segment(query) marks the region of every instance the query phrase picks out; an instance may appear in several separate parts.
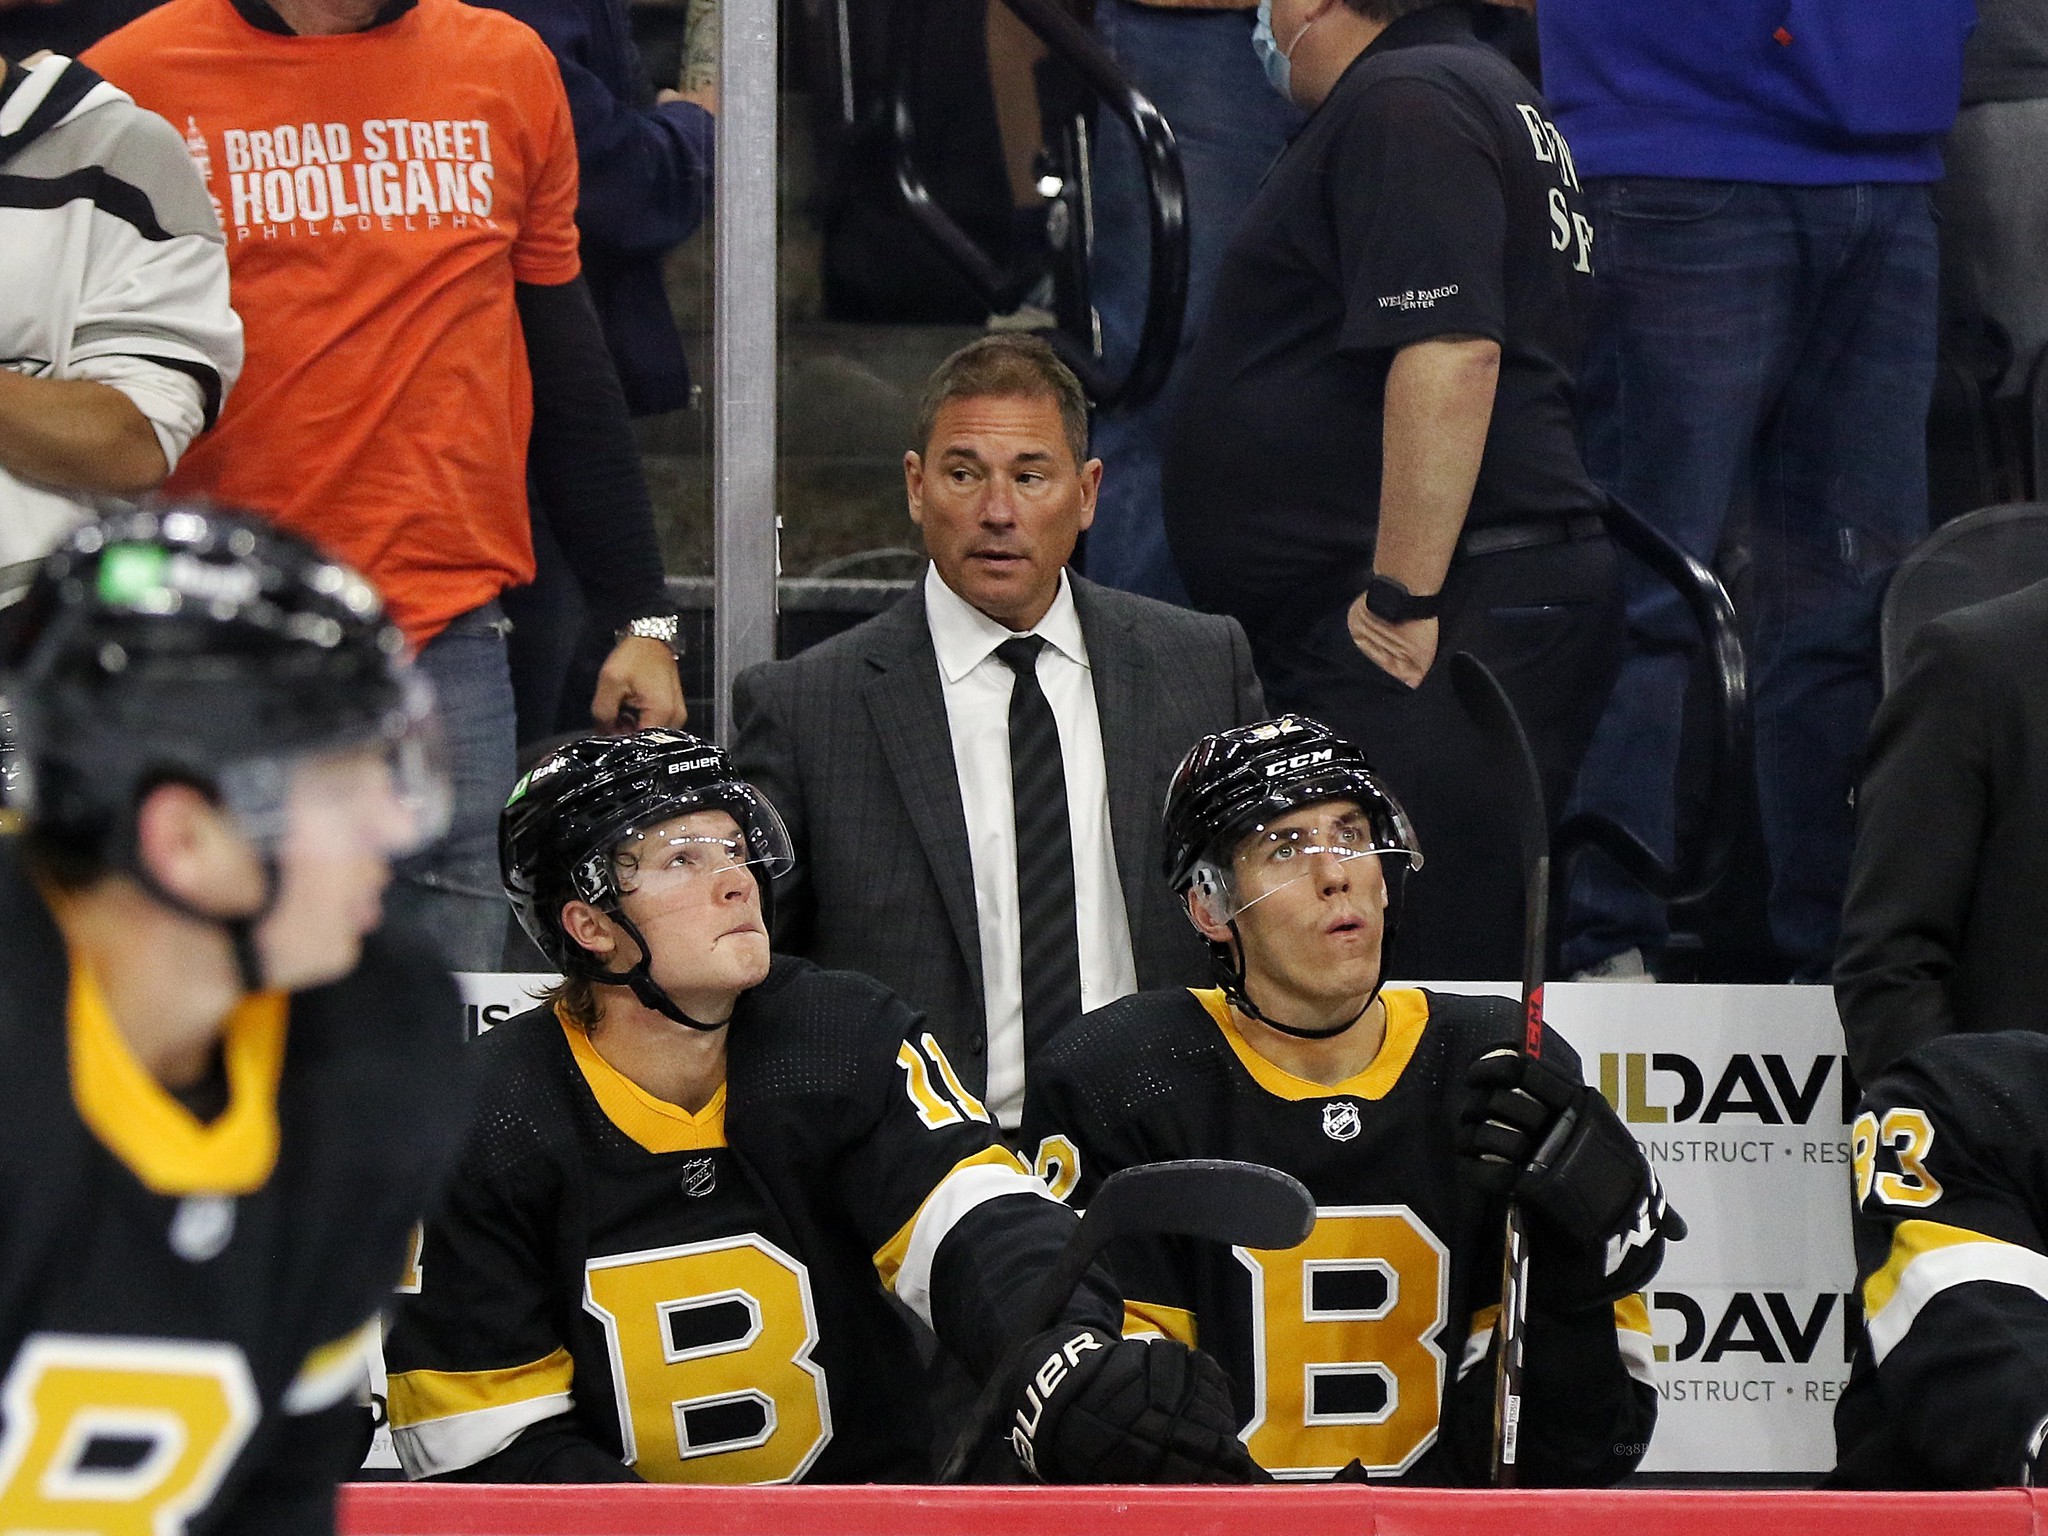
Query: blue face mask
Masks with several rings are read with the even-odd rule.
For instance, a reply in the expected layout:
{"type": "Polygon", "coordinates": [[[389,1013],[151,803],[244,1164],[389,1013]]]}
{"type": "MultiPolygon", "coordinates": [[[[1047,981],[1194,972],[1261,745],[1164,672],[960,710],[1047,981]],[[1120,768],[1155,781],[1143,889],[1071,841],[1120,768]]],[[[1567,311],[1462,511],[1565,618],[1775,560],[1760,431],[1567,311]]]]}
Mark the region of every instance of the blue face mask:
{"type": "Polygon", "coordinates": [[[1284,99],[1292,102],[1290,57],[1308,31],[1321,16],[1313,17],[1304,25],[1287,48],[1281,49],[1272,30],[1271,17],[1271,0],[1259,0],[1256,21],[1251,41],[1254,51],[1269,82],[1284,99]]]}

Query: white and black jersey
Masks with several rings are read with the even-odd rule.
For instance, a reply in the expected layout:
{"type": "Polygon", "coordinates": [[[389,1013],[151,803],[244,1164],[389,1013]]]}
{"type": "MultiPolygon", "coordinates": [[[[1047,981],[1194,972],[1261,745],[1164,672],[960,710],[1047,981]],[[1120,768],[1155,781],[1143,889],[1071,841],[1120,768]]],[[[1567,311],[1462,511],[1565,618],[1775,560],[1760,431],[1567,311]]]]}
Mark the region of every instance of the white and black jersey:
{"type": "MultiPolygon", "coordinates": [[[[52,55],[28,70],[10,63],[0,77],[0,366],[34,377],[99,382],[122,392],[150,422],[170,468],[216,416],[243,363],[242,326],[230,305],[228,269],[220,221],[179,130],[74,60],[52,55]]],[[[38,558],[91,511],[85,499],[25,481],[0,467],[0,567],[38,558]]]]}

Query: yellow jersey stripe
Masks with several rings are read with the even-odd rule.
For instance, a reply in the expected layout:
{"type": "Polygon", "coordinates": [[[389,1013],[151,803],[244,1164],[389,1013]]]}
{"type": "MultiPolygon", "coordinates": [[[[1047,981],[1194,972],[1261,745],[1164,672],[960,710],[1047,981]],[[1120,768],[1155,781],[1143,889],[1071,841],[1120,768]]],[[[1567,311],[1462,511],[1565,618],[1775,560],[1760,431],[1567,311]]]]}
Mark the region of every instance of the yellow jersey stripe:
{"type": "Polygon", "coordinates": [[[614,1067],[597,1051],[587,1032],[569,1019],[558,1002],[555,1012],[575,1061],[605,1116],[620,1132],[652,1154],[725,1147],[724,1118],[727,1090],[722,1082],[703,1110],[693,1113],[650,1094],[614,1067]]]}
{"type": "Polygon", "coordinates": [[[118,1029],[94,973],[75,949],[71,954],[67,1025],[71,1086],[78,1113],[97,1138],[155,1194],[170,1196],[197,1194],[240,1195],[262,1188],[275,1166],[279,1139],[276,1098],[286,1050],[288,1000],[279,992],[248,996],[231,1011],[222,1025],[223,1062],[228,1083],[228,1108],[211,1123],[202,1123],[140,1064],[118,1029]]]}
{"type": "Polygon", "coordinates": [[[942,1240],[965,1215],[985,1201],[1013,1194],[1030,1194],[1054,1201],[1051,1191],[1006,1147],[995,1144],[956,1163],[926,1196],[910,1219],[873,1255],[873,1263],[884,1285],[927,1324],[931,1323],[929,1299],[931,1268],[942,1240]]]}
{"type": "Polygon", "coordinates": [[[1376,1058],[1363,1071],[1332,1086],[1296,1077],[1259,1054],[1241,1035],[1221,989],[1189,989],[1219,1027],[1224,1039],[1258,1085],[1280,1098],[1294,1101],[1345,1096],[1377,1101],[1393,1089],[1412,1058],[1428,1020],[1427,997],[1418,989],[1390,989],[1380,994],[1386,1006],[1386,1032],[1376,1058]]]}
{"type": "Polygon", "coordinates": [[[1126,1299],[1124,1306],[1123,1336],[1127,1338],[1157,1336],[1176,1340],[1191,1348],[1197,1347],[1197,1330],[1194,1314],[1190,1311],[1160,1303],[1126,1299]]]}
{"type": "Polygon", "coordinates": [[[416,1370],[392,1374],[388,1380],[387,1407],[391,1425],[396,1429],[447,1418],[501,1408],[537,1398],[568,1393],[574,1374],[573,1360],[565,1348],[558,1348],[543,1359],[512,1367],[471,1372],[416,1370]]]}
{"type": "Polygon", "coordinates": [[[1880,1364],[1907,1335],[1921,1311],[1944,1290],[1981,1280],[2029,1289],[2048,1301],[2048,1255],[1962,1228],[1913,1219],[1897,1224],[1887,1261],[1862,1284],[1862,1296],[1866,1327],[1876,1364],[1880,1364]]]}

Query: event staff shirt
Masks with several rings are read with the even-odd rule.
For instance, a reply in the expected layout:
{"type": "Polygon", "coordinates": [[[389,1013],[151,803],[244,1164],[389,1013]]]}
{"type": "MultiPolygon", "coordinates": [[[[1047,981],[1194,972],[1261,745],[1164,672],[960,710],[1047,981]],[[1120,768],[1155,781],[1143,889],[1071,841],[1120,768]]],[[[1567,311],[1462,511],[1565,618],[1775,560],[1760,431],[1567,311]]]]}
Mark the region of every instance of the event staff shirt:
{"type": "Polygon", "coordinates": [[[1598,505],[1575,446],[1573,375],[1595,252],[1571,156],[1539,94],[1504,58],[1476,39],[1465,7],[1442,4],[1395,21],[1351,65],[1269,174],[1228,248],[1209,318],[1186,368],[1165,462],[1165,508],[1174,555],[1198,604],[1239,612],[1246,591],[1298,596],[1334,582],[1356,592],[1368,570],[1376,531],[1386,374],[1396,351],[1445,336],[1488,337],[1503,348],[1496,398],[1467,527],[1587,511],[1598,505]]]}
{"type": "Polygon", "coordinates": [[[534,573],[524,476],[533,398],[513,285],[560,285],[577,277],[577,151],[557,66],[534,32],[503,14],[447,0],[423,0],[361,33],[298,37],[265,28],[257,0],[172,0],[90,49],[85,61],[183,133],[225,225],[233,302],[247,329],[247,366],[216,430],[187,453],[168,489],[256,509],[318,542],[373,578],[414,644],[534,573]]]}

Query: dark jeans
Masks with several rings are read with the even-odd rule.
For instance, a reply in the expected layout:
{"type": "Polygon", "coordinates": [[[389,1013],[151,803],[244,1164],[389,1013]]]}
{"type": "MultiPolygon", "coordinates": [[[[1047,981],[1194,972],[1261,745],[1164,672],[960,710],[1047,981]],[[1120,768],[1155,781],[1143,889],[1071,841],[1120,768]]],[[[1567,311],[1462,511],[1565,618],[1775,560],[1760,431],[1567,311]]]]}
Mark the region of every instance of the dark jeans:
{"type": "MultiPolygon", "coordinates": [[[[1644,178],[1589,179],[1595,223],[1596,316],[1582,381],[1586,462],[1594,477],[1703,561],[1713,558],[1732,508],[1752,509],[1752,667],[1759,805],[1772,868],[1768,908],[1772,937],[1800,979],[1825,980],[1835,944],[1852,835],[1850,791],[1878,688],[1876,619],[1889,572],[1927,529],[1925,426],[1936,346],[1936,242],[1927,187],[1883,184],[1802,187],[1644,178]]],[[[1674,839],[1674,785],[1694,628],[1674,593],[1629,563],[1627,655],[1579,780],[1578,805],[1610,816],[1668,856],[1674,839]]],[[[1572,889],[1563,962],[1569,971],[1635,946],[1655,960],[1669,931],[1663,906],[1595,855],[1580,862],[1572,889]]]]}
{"type": "Polygon", "coordinates": [[[1521,974],[1523,906],[1513,776],[1484,746],[1454,696],[1446,663],[1454,651],[1471,650],[1497,674],[1524,723],[1543,778],[1547,805],[1555,812],[1570,789],[1612,677],[1623,622],[1615,551],[1600,537],[1455,561],[1447,579],[1436,663],[1419,689],[1410,690],[1362,654],[1348,635],[1346,602],[1324,608],[1304,631],[1251,636],[1271,708],[1310,714],[1358,743],[1414,823],[1425,865],[1407,881],[1405,910],[1389,974],[1412,980],[1517,980],[1521,974]]]}
{"type": "MultiPolygon", "coordinates": [[[[1180,356],[1184,359],[1207,312],[1226,245],[1263,178],[1301,118],[1265,81],[1250,43],[1253,18],[1248,11],[1167,9],[1114,0],[1098,0],[1095,32],[1136,86],[1158,106],[1174,130],[1186,177],[1190,242],[1189,289],[1180,356]]],[[[1085,543],[1086,575],[1105,584],[1184,605],[1189,600],[1164,538],[1160,488],[1161,448],[1176,393],[1172,378],[1157,398],[1131,414],[1097,416],[1092,449],[1105,465],[1096,518],[1085,543]]],[[[1142,169],[1132,139],[1108,113],[1097,118],[1092,170],[1095,232],[1090,269],[1092,299],[1100,317],[1105,355],[1118,370],[1128,365],[1141,332],[1149,286],[1150,238],[1142,169]]]]}

